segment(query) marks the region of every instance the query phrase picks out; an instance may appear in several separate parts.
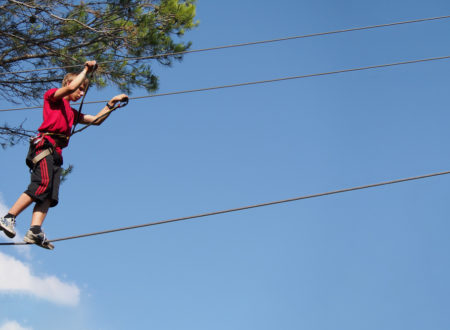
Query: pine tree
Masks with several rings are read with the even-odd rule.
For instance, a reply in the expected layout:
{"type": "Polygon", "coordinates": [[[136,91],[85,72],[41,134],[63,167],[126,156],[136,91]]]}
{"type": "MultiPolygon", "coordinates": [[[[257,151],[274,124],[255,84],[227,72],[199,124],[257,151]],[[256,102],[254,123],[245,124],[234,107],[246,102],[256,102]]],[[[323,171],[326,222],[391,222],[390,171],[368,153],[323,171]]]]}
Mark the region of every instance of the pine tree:
{"type": "MultiPolygon", "coordinates": [[[[191,42],[183,42],[180,38],[185,32],[194,28],[199,24],[195,20],[196,0],[146,0],[142,1],[124,0],[101,1],[33,0],[2,0],[0,4],[0,97],[10,102],[30,104],[40,102],[45,91],[50,88],[59,86],[65,73],[80,71],[84,62],[93,59],[101,63],[94,84],[99,88],[109,85],[116,86],[122,91],[129,94],[134,88],[145,88],[149,93],[158,89],[158,78],[152,70],[152,65],[157,62],[169,66],[176,60],[182,60],[182,54],[176,54],[186,50],[191,46],[191,42]],[[151,60],[131,60],[130,58],[155,56],[159,55],[151,60]],[[28,72],[39,68],[55,68],[50,70],[28,72]]],[[[15,144],[28,133],[21,125],[17,127],[9,127],[6,123],[0,130],[0,138],[3,146],[15,144]]]]}

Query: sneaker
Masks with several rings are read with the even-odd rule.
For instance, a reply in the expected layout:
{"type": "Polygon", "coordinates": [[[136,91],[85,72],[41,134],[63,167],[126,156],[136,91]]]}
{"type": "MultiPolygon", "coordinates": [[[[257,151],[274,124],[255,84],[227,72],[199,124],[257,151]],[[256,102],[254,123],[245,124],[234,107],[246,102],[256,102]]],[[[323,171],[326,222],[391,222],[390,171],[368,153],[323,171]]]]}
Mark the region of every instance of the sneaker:
{"type": "Polygon", "coordinates": [[[16,234],[15,229],[15,220],[14,216],[13,218],[7,217],[9,218],[3,217],[1,218],[0,219],[0,230],[3,230],[6,235],[10,238],[14,238],[16,234]]]}
{"type": "Polygon", "coordinates": [[[35,244],[39,246],[47,249],[52,250],[54,249],[54,245],[49,242],[46,237],[44,232],[41,231],[39,234],[35,234],[30,230],[28,230],[24,238],[24,242],[32,244],[35,244]]]}

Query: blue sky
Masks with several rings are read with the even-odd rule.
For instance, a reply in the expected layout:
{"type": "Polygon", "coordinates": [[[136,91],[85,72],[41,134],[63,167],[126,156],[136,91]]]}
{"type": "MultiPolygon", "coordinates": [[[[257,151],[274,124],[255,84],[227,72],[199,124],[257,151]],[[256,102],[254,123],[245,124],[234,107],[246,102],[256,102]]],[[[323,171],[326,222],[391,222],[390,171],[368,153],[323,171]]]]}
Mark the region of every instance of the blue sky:
{"type": "MultiPolygon", "coordinates": [[[[58,243],[53,253],[36,247],[17,248],[5,246],[0,251],[0,329],[196,329],[270,329],[352,329],[449,329],[450,262],[448,256],[450,176],[441,177],[201,219],[58,243]]],[[[75,137],[64,154],[66,165],[73,164],[75,169],[61,189],[61,204],[50,212],[44,226],[49,238],[54,238],[219,210],[406,177],[450,170],[448,93],[450,60],[216,91],[132,101],[100,127],[90,129],[75,137]]],[[[450,55],[448,35],[450,20],[373,30],[189,55],[171,68],[154,66],[161,80],[159,93],[329,71],[431,57],[450,55]]],[[[193,49],[450,14],[450,2],[442,0],[414,1],[329,1],[198,1],[199,27],[185,36],[193,42],[193,49]]],[[[24,161],[26,145],[2,150],[1,211],[8,209],[27,185],[28,176],[24,161]]],[[[26,127],[37,128],[42,114],[38,111],[2,113],[2,122],[18,123],[27,118],[26,127]]],[[[89,92],[87,102],[111,97],[118,92],[111,88],[89,92]]],[[[29,228],[30,209],[18,218],[17,227],[21,235],[29,228]]],[[[90,105],[83,111],[96,114],[97,107],[90,105]]],[[[131,96],[147,95],[145,91],[136,90],[131,96]]],[[[10,106],[0,101],[1,109],[10,106]]]]}

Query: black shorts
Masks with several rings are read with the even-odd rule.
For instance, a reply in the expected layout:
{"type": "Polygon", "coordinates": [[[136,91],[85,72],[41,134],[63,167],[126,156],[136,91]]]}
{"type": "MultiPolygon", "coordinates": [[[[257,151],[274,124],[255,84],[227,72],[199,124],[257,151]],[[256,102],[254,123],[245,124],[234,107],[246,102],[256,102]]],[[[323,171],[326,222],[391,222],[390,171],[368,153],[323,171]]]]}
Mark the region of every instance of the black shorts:
{"type": "Polygon", "coordinates": [[[29,151],[26,160],[26,162],[31,171],[31,181],[25,193],[33,199],[36,203],[41,203],[48,199],[50,200],[50,207],[55,207],[58,203],[58,198],[60,182],[62,171],[61,167],[62,163],[62,156],[55,151],[34,165],[31,160],[38,154],[44,150],[53,146],[46,139],[42,139],[38,144],[31,143],[29,151]]]}

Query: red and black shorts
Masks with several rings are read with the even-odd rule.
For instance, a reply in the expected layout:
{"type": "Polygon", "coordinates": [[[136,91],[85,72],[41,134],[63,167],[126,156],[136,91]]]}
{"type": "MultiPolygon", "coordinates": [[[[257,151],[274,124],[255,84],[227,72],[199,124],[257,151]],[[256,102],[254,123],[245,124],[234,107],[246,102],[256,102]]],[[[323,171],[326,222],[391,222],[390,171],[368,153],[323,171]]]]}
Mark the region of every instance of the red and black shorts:
{"type": "Polygon", "coordinates": [[[51,143],[43,137],[36,143],[32,142],[26,159],[26,162],[31,171],[31,181],[25,193],[33,199],[36,203],[41,203],[48,199],[50,200],[50,207],[55,207],[58,203],[58,198],[60,182],[62,171],[61,167],[62,165],[62,156],[52,148],[54,151],[36,164],[32,164],[32,159],[41,152],[46,149],[53,147],[51,143]]]}

